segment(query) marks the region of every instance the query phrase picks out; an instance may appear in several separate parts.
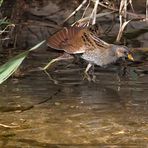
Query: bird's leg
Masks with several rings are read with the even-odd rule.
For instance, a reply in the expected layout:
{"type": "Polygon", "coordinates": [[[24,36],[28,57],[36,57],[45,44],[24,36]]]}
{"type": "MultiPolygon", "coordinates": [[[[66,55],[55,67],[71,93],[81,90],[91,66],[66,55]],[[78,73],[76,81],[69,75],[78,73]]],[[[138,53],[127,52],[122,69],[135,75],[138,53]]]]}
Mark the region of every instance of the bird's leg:
{"type": "Polygon", "coordinates": [[[64,54],[56,58],[51,60],[43,69],[44,70],[45,70],[51,66],[51,64],[52,64],[58,61],[65,60],[69,60],[75,58],[69,54],[65,53],[64,54]]]}
{"type": "Polygon", "coordinates": [[[41,69],[45,71],[44,72],[48,75],[49,79],[53,81],[55,84],[58,84],[58,81],[53,78],[52,77],[47,71],[47,67],[48,69],[51,65],[52,64],[58,61],[65,60],[69,60],[75,58],[69,54],[65,53],[64,54],[56,58],[51,60],[46,66],[41,69]]]}
{"type": "Polygon", "coordinates": [[[124,77],[124,76],[128,77],[129,74],[127,62],[123,62],[123,64],[122,62],[118,68],[118,76],[120,77],[124,77]]]}
{"type": "Polygon", "coordinates": [[[90,73],[92,77],[93,78],[91,78],[94,83],[96,81],[96,77],[94,73],[94,65],[93,63],[91,70],[90,69],[90,73]]]}
{"type": "Polygon", "coordinates": [[[91,65],[93,64],[89,63],[86,68],[84,72],[84,80],[86,78],[90,83],[91,79],[91,78],[89,74],[88,73],[89,69],[93,66],[91,65]]]}

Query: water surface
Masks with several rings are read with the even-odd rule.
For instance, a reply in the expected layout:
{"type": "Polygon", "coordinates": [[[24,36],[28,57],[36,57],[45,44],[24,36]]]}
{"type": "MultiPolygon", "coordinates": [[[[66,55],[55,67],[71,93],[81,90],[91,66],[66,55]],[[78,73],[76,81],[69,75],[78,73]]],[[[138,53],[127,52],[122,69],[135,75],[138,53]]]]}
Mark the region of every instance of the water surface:
{"type": "MultiPolygon", "coordinates": [[[[129,72],[128,76],[120,77],[120,81],[117,73],[118,66],[112,66],[106,69],[95,67],[96,83],[91,83],[86,80],[83,80],[83,76],[84,66],[80,66],[77,64],[63,62],[57,65],[58,66],[51,71],[52,76],[60,83],[54,84],[45,73],[40,71],[36,72],[31,72],[21,78],[12,78],[0,86],[0,147],[26,147],[30,148],[35,147],[39,148],[44,147],[93,147],[107,147],[105,146],[112,147],[116,146],[121,147],[148,147],[148,82],[147,71],[148,69],[147,61],[146,57],[142,64],[129,64],[128,70],[129,72]]],[[[45,64],[48,59],[35,60],[33,59],[38,59],[43,56],[36,55],[28,62],[38,67],[40,63],[45,64]]]]}

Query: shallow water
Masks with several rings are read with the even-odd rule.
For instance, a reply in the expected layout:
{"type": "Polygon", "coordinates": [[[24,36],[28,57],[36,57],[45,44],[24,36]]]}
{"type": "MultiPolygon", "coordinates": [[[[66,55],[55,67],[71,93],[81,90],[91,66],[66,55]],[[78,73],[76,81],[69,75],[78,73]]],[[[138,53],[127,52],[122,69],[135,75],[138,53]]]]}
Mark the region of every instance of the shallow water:
{"type": "MultiPolygon", "coordinates": [[[[145,57],[145,61],[141,64],[129,64],[128,70],[129,72],[128,76],[120,77],[120,81],[117,72],[118,66],[113,66],[105,69],[96,67],[95,71],[96,79],[95,83],[91,83],[83,79],[82,73],[83,75],[84,66],[80,67],[79,65],[64,62],[56,66],[51,72],[51,75],[60,83],[54,84],[45,73],[40,71],[36,72],[31,72],[21,78],[12,78],[0,86],[0,147],[26,147],[30,148],[35,147],[63,147],[116,147],[114,146],[123,147],[148,147],[148,81],[147,72],[148,68],[147,61],[145,57]]],[[[47,62],[47,59],[38,60],[28,61],[28,62],[37,66],[41,63],[47,62]]],[[[41,55],[34,55],[35,59],[39,59],[41,55]]],[[[137,58],[142,58],[141,56],[137,58]]]]}

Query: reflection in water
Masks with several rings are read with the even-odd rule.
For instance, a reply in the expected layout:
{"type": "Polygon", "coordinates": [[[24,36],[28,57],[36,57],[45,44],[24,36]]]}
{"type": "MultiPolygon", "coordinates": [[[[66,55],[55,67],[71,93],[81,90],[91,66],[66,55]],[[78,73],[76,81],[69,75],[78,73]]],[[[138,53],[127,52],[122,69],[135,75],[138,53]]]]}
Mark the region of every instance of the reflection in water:
{"type": "MultiPolygon", "coordinates": [[[[148,100],[147,83],[148,78],[146,74],[136,76],[132,73],[136,67],[129,66],[132,71],[128,78],[122,77],[119,82],[116,70],[118,68],[114,65],[112,68],[104,69],[96,68],[96,75],[97,79],[96,83],[91,83],[82,80],[82,69],[73,64],[67,68],[63,69],[59,67],[51,73],[60,82],[57,85],[53,84],[43,72],[33,72],[29,75],[21,79],[13,78],[8,81],[0,87],[1,92],[0,101],[0,147],[63,147],[72,145],[74,147],[82,146],[87,147],[102,145],[102,146],[108,144],[111,146],[120,145],[121,147],[136,146],[144,146],[145,148],[148,141],[148,136],[147,129],[148,131],[147,116],[148,116],[147,105],[148,100]]],[[[142,69],[146,69],[147,65],[143,65],[142,69]]]]}

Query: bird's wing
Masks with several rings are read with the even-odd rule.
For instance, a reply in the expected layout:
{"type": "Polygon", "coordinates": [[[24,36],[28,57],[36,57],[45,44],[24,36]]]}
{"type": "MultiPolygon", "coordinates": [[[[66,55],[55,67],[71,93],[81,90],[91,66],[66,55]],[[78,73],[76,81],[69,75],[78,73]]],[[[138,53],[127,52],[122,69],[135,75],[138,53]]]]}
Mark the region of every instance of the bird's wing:
{"type": "Polygon", "coordinates": [[[82,37],[83,35],[83,31],[84,33],[85,28],[79,27],[74,27],[76,26],[67,28],[66,27],[56,33],[50,37],[48,39],[48,46],[57,50],[62,50],[68,53],[73,54],[80,53],[84,53],[86,49],[84,48],[86,48],[82,37]]]}

